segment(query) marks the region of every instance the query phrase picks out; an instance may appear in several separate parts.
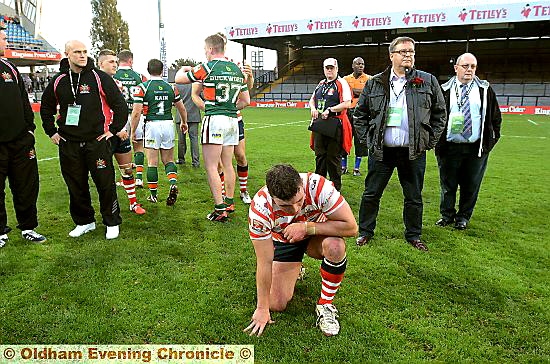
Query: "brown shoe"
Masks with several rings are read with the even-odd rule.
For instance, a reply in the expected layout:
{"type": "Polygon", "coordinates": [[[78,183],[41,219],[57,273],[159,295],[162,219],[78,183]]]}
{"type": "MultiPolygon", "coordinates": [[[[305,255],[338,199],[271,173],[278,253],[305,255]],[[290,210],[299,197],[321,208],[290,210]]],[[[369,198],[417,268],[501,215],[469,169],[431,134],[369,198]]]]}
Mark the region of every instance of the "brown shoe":
{"type": "Polygon", "coordinates": [[[371,237],[367,236],[359,236],[356,240],[356,245],[358,246],[362,246],[368,244],[369,240],[370,242],[371,237]]]}
{"type": "Polygon", "coordinates": [[[426,245],[420,240],[409,240],[408,242],[415,248],[422,251],[428,251],[428,249],[426,245]]]}

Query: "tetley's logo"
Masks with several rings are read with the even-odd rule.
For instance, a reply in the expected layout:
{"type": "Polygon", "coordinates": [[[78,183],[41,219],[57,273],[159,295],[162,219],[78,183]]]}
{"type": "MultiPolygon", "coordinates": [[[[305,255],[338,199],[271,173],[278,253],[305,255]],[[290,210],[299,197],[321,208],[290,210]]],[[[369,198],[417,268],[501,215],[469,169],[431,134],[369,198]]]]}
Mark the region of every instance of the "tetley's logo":
{"type": "Polygon", "coordinates": [[[13,82],[13,79],[11,74],[7,72],[3,72],[1,75],[4,80],[6,83],[9,82],[13,82]]]}
{"type": "Polygon", "coordinates": [[[442,23],[446,22],[446,15],[444,12],[436,13],[420,14],[414,13],[410,14],[408,11],[401,20],[407,25],[411,24],[434,23],[442,23]]]}
{"type": "Polygon", "coordinates": [[[266,31],[268,34],[287,33],[297,32],[298,30],[298,25],[294,23],[295,24],[270,24],[266,27],[266,31]]]}
{"type": "Polygon", "coordinates": [[[504,8],[499,9],[481,10],[476,10],[474,9],[468,10],[464,7],[460,13],[459,12],[458,18],[463,22],[470,20],[475,20],[498,19],[506,19],[508,16],[508,10],[504,8]]]}
{"type": "Polygon", "coordinates": [[[531,6],[527,3],[523,9],[522,8],[521,14],[523,17],[527,19],[531,15],[533,17],[546,16],[550,15],[550,6],[546,6],[538,5],[531,6]]]}
{"type": "Polygon", "coordinates": [[[231,27],[229,33],[231,37],[240,36],[247,36],[256,35],[259,33],[257,27],[243,28],[237,28],[231,27]]]}
{"type": "Polygon", "coordinates": [[[306,26],[310,32],[311,31],[336,29],[340,29],[344,26],[341,20],[323,21],[314,20],[310,20],[307,26],[306,26]]]}

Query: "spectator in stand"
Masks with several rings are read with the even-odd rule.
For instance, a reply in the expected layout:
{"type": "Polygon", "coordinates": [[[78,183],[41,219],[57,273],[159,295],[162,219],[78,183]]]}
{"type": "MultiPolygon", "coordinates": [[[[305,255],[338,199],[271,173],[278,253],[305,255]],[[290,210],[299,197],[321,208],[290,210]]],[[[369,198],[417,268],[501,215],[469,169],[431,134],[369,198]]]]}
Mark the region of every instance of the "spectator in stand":
{"type": "MultiPolygon", "coordinates": [[[[352,90],[352,99],[350,108],[347,110],[349,122],[353,122],[353,113],[359,99],[359,97],[367,81],[372,77],[364,72],[365,64],[363,58],[357,57],[353,60],[352,65],[353,73],[344,77],[344,78],[352,90]]],[[[355,162],[353,172],[353,176],[361,176],[360,168],[362,156],[366,156],[368,152],[360,142],[352,123],[351,124],[352,128],[355,154],[355,162]]],[[[348,173],[347,162],[347,155],[342,156],[342,174],[348,173]]]]}

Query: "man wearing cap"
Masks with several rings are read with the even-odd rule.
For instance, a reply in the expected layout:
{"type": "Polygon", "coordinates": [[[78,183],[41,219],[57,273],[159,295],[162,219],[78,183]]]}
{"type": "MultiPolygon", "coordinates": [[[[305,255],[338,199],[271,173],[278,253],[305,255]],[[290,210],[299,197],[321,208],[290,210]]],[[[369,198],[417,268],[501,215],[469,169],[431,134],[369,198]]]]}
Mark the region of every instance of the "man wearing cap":
{"type": "MultiPolygon", "coordinates": [[[[37,160],[34,146],[35,142],[34,135],[35,126],[33,113],[21,74],[12,63],[0,58],[0,95],[3,95],[0,99],[0,249],[8,242],[8,233],[11,229],[7,224],[7,215],[5,207],[5,182],[7,176],[13,197],[13,202],[19,229],[21,229],[23,238],[36,243],[43,243],[47,239],[33,230],[38,226],[36,205],[39,191],[39,180],[37,160]]],[[[4,56],[7,45],[7,37],[4,24],[0,22],[0,57],[4,56]]]]}
{"type": "Polygon", "coordinates": [[[385,71],[372,77],[364,87],[354,113],[354,124],[361,143],[368,147],[368,173],[365,180],[365,189],[363,193],[359,213],[359,236],[356,242],[360,246],[368,243],[373,238],[381,196],[396,168],[404,197],[403,209],[404,235],[407,242],[417,249],[427,251],[427,246],[421,241],[423,208],[422,193],[426,163],[426,150],[434,148],[445,126],[447,115],[442,91],[435,76],[414,68],[415,52],[415,41],[409,37],[398,37],[391,42],[389,48],[389,58],[392,64],[385,71]]]}
{"type": "Polygon", "coordinates": [[[350,87],[344,79],[338,76],[338,61],[334,58],[326,58],[323,63],[323,69],[326,78],[320,81],[310,99],[309,104],[312,120],[319,122],[334,122],[334,118],[338,119],[338,126],[334,135],[324,135],[313,130],[310,145],[315,152],[316,160],[316,168],[315,173],[324,177],[328,174],[336,189],[340,191],[342,186],[341,181],[341,170],[340,161],[343,153],[349,154],[351,148],[352,136],[351,126],[346,111],[350,107],[352,97],[350,87]]]}

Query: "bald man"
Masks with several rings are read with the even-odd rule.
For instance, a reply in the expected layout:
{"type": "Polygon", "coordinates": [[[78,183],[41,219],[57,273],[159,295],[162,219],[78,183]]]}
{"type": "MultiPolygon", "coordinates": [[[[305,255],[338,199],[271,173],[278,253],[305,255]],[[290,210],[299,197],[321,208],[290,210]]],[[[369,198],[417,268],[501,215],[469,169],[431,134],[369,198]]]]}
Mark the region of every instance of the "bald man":
{"type": "Polygon", "coordinates": [[[70,214],[76,226],[68,235],[72,237],[78,237],[95,229],[95,214],[91,201],[88,179],[90,173],[98,191],[101,215],[106,226],[106,239],[118,238],[121,221],[119,205],[117,199],[111,148],[108,140],[123,128],[127,120],[127,109],[125,100],[112,77],[94,67],[94,61],[88,57],[86,45],[78,40],[73,40],[66,43],[65,50],[65,58],[61,60],[59,73],[53,77],[43,93],[40,112],[44,130],[54,144],[58,146],[61,171],[70,195],[70,214]],[[59,105],[59,117],[55,117],[59,105]]]}
{"type": "Polygon", "coordinates": [[[484,174],[487,166],[489,154],[499,139],[502,119],[498,101],[495,93],[488,81],[479,79],[475,74],[478,66],[476,57],[470,53],[465,53],[459,56],[454,66],[455,76],[442,86],[443,92],[445,98],[448,117],[445,129],[435,149],[440,175],[441,196],[440,203],[441,218],[436,221],[436,225],[442,227],[453,224],[455,229],[462,230],[467,228],[475,206],[484,174]],[[457,207],[456,196],[460,186],[460,193],[457,207]]]}

